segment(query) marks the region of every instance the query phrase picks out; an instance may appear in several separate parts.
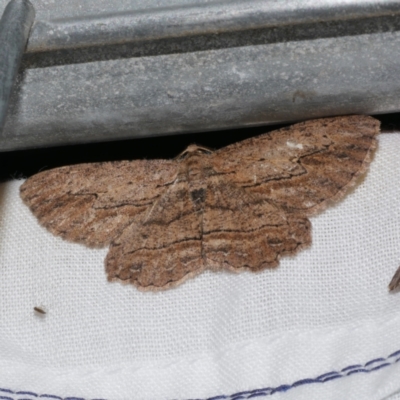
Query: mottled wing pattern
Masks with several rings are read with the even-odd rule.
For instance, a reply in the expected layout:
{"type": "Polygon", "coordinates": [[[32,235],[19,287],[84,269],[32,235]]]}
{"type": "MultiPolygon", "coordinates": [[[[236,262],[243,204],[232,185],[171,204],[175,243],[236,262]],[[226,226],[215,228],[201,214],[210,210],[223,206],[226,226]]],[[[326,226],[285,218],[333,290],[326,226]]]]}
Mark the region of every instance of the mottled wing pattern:
{"type": "Polygon", "coordinates": [[[276,266],[281,255],[290,255],[311,244],[311,225],[307,217],[326,208],[329,202],[340,199],[358,176],[366,170],[371,158],[371,152],[376,146],[375,136],[379,131],[379,121],[367,116],[349,116],[311,121],[298,124],[237,143],[213,153],[210,160],[214,172],[209,178],[203,225],[203,245],[208,264],[214,268],[224,267],[233,270],[247,268],[253,271],[276,266]]]}
{"type": "Polygon", "coordinates": [[[159,160],[137,160],[73,165],[42,172],[29,178],[21,187],[20,193],[23,200],[37,218],[41,224],[54,234],[70,241],[81,243],[91,247],[102,247],[107,245],[127,227],[132,223],[139,224],[143,215],[167,189],[175,179],[177,172],[177,161],[159,160]]]}
{"type": "Polygon", "coordinates": [[[278,265],[280,256],[293,254],[311,243],[311,226],[308,217],[326,208],[329,202],[340,199],[359,176],[366,171],[371,159],[371,151],[377,146],[375,137],[379,130],[379,121],[367,116],[350,116],[315,120],[298,124],[234,144],[210,154],[203,148],[191,145],[176,161],[158,160],[124,161],[111,163],[83,164],[39,173],[26,181],[21,187],[21,196],[42,224],[53,233],[68,240],[99,247],[111,244],[106,260],[107,278],[134,284],[142,290],[158,290],[174,286],[201,272],[206,268],[256,271],[278,265]]]}
{"type": "Polygon", "coordinates": [[[131,283],[143,290],[157,290],[175,286],[188,278],[198,274],[204,270],[205,266],[202,257],[202,232],[201,228],[202,212],[197,209],[190,196],[187,180],[182,177],[172,184],[159,200],[154,203],[152,207],[148,209],[141,224],[137,225],[133,224],[126,228],[122,234],[111,245],[106,260],[106,270],[108,274],[109,280],[120,280],[127,283],[131,283]]]}
{"type": "Polygon", "coordinates": [[[278,259],[282,255],[293,254],[311,243],[311,225],[306,217],[295,215],[289,215],[271,200],[266,199],[247,191],[231,182],[221,181],[216,175],[209,178],[203,220],[203,252],[207,266],[214,269],[224,268],[235,271],[249,269],[254,272],[270,267],[276,267],[279,263],[278,259]]]}
{"type": "Polygon", "coordinates": [[[355,182],[357,177],[364,173],[370,164],[372,151],[376,148],[376,136],[379,132],[380,122],[372,117],[355,115],[341,117],[317,119],[300,123],[231,145],[213,153],[213,166],[216,172],[223,175],[225,181],[241,186],[247,191],[268,199],[284,210],[309,216],[316,214],[326,208],[330,202],[339,200],[355,182]]]}

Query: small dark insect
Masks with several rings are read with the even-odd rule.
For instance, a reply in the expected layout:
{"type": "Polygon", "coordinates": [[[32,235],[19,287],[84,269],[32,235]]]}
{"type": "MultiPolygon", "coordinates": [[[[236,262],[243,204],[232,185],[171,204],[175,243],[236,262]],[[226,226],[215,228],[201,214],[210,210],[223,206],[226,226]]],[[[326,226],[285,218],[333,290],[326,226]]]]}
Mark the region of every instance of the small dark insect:
{"type": "Polygon", "coordinates": [[[41,307],[35,307],[33,308],[35,312],[35,313],[43,315],[47,314],[46,313],[46,311],[41,307]]]}
{"type": "Polygon", "coordinates": [[[191,145],[174,160],[140,160],[74,165],[42,172],[28,179],[20,188],[21,197],[43,226],[53,233],[65,239],[92,247],[110,247],[105,262],[108,279],[133,284],[142,290],[161,290],[175,286],[205,270],[257,271],[278,266],[280,257],[294,254],[311,244],[311,224],[308,218],[322,211],[334,202],[340,200],[366,171],[377,143],[375,137],[379,132],[379,121],[371,117],[354,115],[308,121],[239,142],[215,151],[191,145]]]}
{"type": "Polygon", "coordinates": [[[390,291],[392,291],[400,287],[400,266],[395,273],[388,287],[390,291]]]}

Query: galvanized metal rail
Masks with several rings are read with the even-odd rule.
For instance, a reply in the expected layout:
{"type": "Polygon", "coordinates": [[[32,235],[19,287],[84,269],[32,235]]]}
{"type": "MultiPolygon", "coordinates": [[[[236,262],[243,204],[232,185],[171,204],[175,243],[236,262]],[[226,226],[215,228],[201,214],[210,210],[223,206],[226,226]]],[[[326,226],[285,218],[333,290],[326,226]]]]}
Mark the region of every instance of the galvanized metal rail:
{"type": "Polygon", "coordinates": [[[11,0],[5,9],[0,21],[0,135],[4,124],[9,100],[12,88],[14,84],[28,37],[35,15],[34,9],[31,3],[27,0],[11,0]]]}
{"type": "MultiPolygon", "coordinates": [[[[43,146],[233,128],[300,120],[330,115],[357,113],[375,114],[400,111],[400,2],[389,0],[287,0],[203,1],[195,0],[164,0],[161,8],[158,0],[137,1],[89,0],[85,1],[31,0],[37,13],[16,86],[11,97],[7,120],[0,138],[0,151],[43,146]]],[[[0,0],[0,12],[7,1],[0,0]]]]}

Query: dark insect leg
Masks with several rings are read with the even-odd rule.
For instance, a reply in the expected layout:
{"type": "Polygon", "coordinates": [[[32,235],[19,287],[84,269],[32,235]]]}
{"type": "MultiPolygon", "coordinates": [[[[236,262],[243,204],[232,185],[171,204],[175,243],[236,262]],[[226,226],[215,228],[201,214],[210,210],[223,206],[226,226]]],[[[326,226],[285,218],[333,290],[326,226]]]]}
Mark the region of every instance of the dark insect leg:
{"type": "Polygon", "coordinates": [[[390,291],[392,291],[400,287],[400,266],[395,273],[391,281],[388,286],[390,291]]]}

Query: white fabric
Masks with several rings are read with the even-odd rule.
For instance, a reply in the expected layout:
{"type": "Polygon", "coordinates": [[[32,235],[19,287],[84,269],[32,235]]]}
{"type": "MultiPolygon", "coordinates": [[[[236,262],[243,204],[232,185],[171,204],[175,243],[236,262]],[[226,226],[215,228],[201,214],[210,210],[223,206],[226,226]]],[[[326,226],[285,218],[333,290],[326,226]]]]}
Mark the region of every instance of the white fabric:
{"type": "Polygon", "coordinates": [[[56,238],[40,226],[18,197],[21,180],[0,185],[0,398],[21,399],[17,392],[31,392],[22,397],[28,399],[45,395],[91,399],[204,399],[217,396],[221,399],[271,398],[276,399],[362,399],[399,399],[400,378],[400,294],[388,294],[387,286],[400,261],[400,134],[382,134],[379,138],[379,147],[366,178],[336,206],[313,218],[313,245],[293,258],[282,258],[280,268],[256,274],[205,273],[175,289],[160,293],[141,293],[135,287],[107,282],[103,263],[107,250],[93,250],[56,238]],[[34,314],[33,306],[43,306],[48,313],[43,317],[34,314]],[[292,384],[306,378],[302,385],[292,384]],[[281,385],[289,385],[285,392],[281,385]]]}

